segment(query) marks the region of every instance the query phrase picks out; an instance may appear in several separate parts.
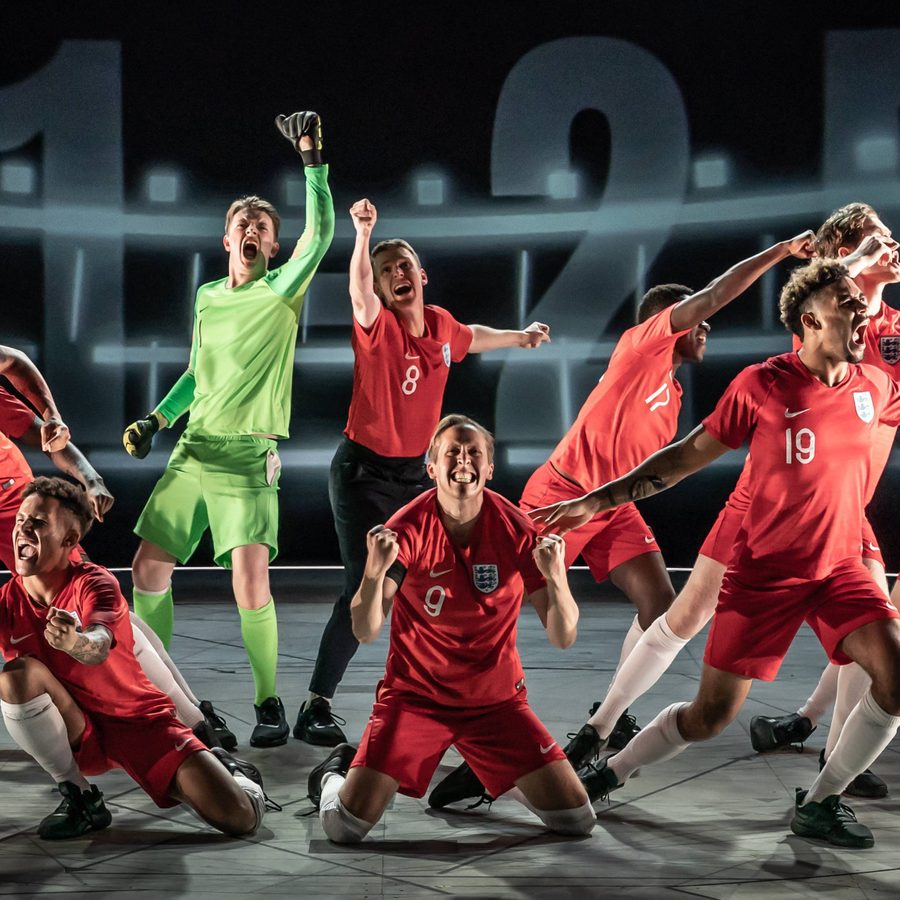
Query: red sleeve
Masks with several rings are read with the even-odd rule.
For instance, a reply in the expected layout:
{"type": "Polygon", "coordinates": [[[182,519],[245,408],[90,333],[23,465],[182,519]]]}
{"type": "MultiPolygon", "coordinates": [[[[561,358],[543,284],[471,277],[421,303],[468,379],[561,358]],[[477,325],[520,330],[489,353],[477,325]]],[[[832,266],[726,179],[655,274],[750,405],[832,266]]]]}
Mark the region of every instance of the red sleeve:
{"type": "Polygon", "coordinates": [[[428,307],[438,319],[437,337],[442,342],[448,343],[450,347],[451,362],[461,362],[468,353],[474,335],[470,327],[457,321],[450,312],[441,307],[430,306],[428,307]]]}
{"type": "Polygon", "coordinates": [[[123,620],[128,621],[128,607],[115,578],[111,573],[98,567],[79,576],[76,588],[76,603],[83,631],[92,625],[102,625],[110,630],[115,647],[117,629],[122,626],[123,620]]]}
{"type": "Polygon", "coordinates": [[[691,329],[685,329],[676,333],[672,332],[671,316],[676,304],[672,304],[641,323],[625,332],[630,341],[631,349],[640,354],[654,354],[659,349],[660,345],[671,344],[691,329]]]}
{"type": "Polygon", "coordinates": [[[9,436],[15,438],[20,438],[32,425],[36,418],[35,412],[6,390],[0,387],[0,430],[9,436]]]}
{"type": "Polygon", "coordinates": [[[530,519],[519,510],[510,504],[507,514],[509,531],[514,540],[518,541],[517,547],[516,568],[523,578],[525,594],[527,596],[540,590],[546,586],[546,580],[538,568],[533,556],[533,552],[538,538],[537,527],[530,519]]]}
{"type": "Polygon", "coordinates": [[[720,442],[733,449],[740,447],[750,434],[756,422],[760,402],[759,397],[764,391],[762,387],[760,365],[754,365],[742,371],[731,383],[711,414],[704,419],[702,423],[707,432],[720,442]]]}
{"type": "Polygon", "coordinates": [[[397,321],[382,307],[373,323],[368,328],[364,328],[353,315],[353,322],[352,342],[354,346],[366,351],[371,349],[382,339],[386,329],[392,323],[388,320],[397,321]]]}
{"type": "Polygon", "coordinates": [[[888,376],[880,370],[878,370],[879,374],[883,377],[885,382],[883,392],[884,404],[879,417],[880,421],[888,425],[895,426],[900,425],[900,382],[888,376]]]}

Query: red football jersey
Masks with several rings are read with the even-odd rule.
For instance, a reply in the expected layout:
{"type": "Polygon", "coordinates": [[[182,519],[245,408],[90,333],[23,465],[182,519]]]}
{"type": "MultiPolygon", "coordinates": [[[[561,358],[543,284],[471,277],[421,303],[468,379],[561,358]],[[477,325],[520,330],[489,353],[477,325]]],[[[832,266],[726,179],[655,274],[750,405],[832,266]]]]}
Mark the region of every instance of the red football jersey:
{"type": "Polygon", "coordinates": [[[546,586],[531,553],[536,543],[536,528],[524,513],[500,495],[485,489],[482,511],[466,547],[451,542],[440,519],[435,489],[431,489],[401,509],[386,524],[398,534],[399,556],[389,575],[401,583],[393,602],[386,673],[378,691],[415,695],[448,707],[480,707],[507,701],[524,688],[524,675],[516,646],[516,628],[523,597],[546,586]]]}
{"type": "Polygon", "coordinates": [[[53,601],[53,606],[74,613],[83,629],[95,624],[106,626],[113,638],[113,645],[106,660],[99,665],[86,665],[50,645],[44,637],[48,609],[32,600],[24,588],[21,577],[17,575],[0,587],[0,651],[6,660],[21,656],[30,656],[43,662],[70,693],[78,706],[86,712],[111,717],[147,717],[172,714],[173,706],[171,699],[148,680],[133,653],[133,636],[128,607],[114,576],[104,568],[91,563],[70,566],[70,579],[53,601]]]}
{"type": "Polygon", "coordinates": [[[33,478],[29,465],[20,451],[9,439],[7,435],[17,438],[21,437],[33,423],[36,417],[35,413],[17,398],[4,389],[0,388],[0,482],[6,482],[10,479],[29,481],[33,478]]]}
{"type": "Polygon", "coordinates": [[[551,454],[550,461],[558,470],[575,479],[582,488],[589,490],[624,475],[671,440],[676,433],[683,389],[672,374],[674,344],[687,331],[671,332],[672,305],[624,333],[617,344],[604,374],[583,405],[574,423],[551,454]]]}
{"type": "Polygon", "coordinates": [[[872,464],[872,445],[879,423],[900,424],[900,385],[872,366],[850,364],[848,377],[839,385],[829,388],[811,374],[795,353],[787,353],[745,369],[732,382],[710,416],[702,424],[713,437],[735,449],[747,438],[753,462],[747,477],[750,502],[744,521],[744,533],[731,563],[742,581],[782,585],[824,578],[840,560],[860,557],[860,532],[872,464]]]}
{"type": "Polygon", "coordinates": [[[352,340],[355,360],[353,390],[345,434],[352,440],[383,456],[390,457],[414,457],[424,454],[440,417],[442,401],[451,363],[461,361],[466,355],[473,339],[471,329],[455,320],[450,313],[439,307],[426,305],[424,309],[425,331],[421,337],[412,336],[391,311],[383,308],[370,328],[365,330],[354,318],[352,340]]]}

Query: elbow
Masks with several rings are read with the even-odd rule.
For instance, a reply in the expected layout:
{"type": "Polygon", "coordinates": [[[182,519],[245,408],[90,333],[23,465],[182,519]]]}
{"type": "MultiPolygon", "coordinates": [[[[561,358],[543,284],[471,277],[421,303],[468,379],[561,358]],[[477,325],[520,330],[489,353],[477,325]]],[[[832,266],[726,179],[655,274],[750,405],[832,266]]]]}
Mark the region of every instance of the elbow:
{"type": "Polygon", "coordinates": [[[362,644],[368,644],[374,642],[378,635],[378,630],[367,630],[359,629],[354,627],[353,634],[357,641],[362,644]]]}
{"type": "Polygon", "coordinates": [[[552,646],[558,649],[566,650],[573,646],[577,637],[577,630],[574,628],[562,634],[548,633],[549,640],[552,646]]]}

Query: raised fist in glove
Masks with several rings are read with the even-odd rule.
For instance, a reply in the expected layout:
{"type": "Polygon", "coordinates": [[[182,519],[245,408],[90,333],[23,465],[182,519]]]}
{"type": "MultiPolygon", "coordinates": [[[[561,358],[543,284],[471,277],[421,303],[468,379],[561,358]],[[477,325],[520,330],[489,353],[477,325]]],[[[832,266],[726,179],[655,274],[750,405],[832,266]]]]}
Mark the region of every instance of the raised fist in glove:
{"type": "Polygon", "coordinates": [[[161,425],[159,418],[155,413],[150,413],[147,417],[139,419],[126,427],[123,436],[123,444],[126,451],[135,458],[142,459],[147,456],[151,448],[153,436],[160,429],[161,425]]]}
{"type": "Polygon", "coordinates": [[[275,120],[276,126],[284,137],[290,142],[301,156],[305,166],[320,166],[324,162],[322,153],[323,147],[321,120],[317,113],[312,111],[295,112],[287,116],[278,115],[275,120]]]}

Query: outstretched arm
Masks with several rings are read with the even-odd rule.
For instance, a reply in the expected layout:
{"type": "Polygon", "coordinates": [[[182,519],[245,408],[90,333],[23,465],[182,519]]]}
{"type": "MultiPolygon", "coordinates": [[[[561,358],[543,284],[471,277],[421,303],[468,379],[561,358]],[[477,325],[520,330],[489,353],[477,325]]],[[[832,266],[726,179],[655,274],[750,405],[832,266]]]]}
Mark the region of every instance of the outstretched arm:
{"type": "Polygon", "coordinates": [[[396,533],[378,524],[367,534],[368,555],[362,581],[351,602],[351,614],[353,635],[362,643],[368,643],[376,639],[389,612],[398,586],[394,580],[385,576],[397,557],[399,550],[396,533]]]}
{"type": "Polygon", "coordinates": [[[543,343],[550,341],[550,326],[539,322],[533,322],[525,330],[500,330],[477,324],[469,324],[473,337],[467,353],[480,353],[510,347],[519,347],[527,349],[532,349],[543,343]]]}
{"type": "Polygon", "coordinates": [[[369,329],[381,311],[382,305],[374,290],[374,275],[371,262],[370,251],[371,234],[377,220],[377,209],[368,199],[364,198],[353,204],[349,211],[356,233],[356,237],[350,263],[350,294],[354,317],[361,327],[369,329]]]}
{"type": "Polygon", "coordinates": [[[805,259],[815,256],[813,231],[806,231],[789,240],[780,242],[756,255],[741,261],[713,280],[705,288],[676,305],[671,314],[672,331],[676,332],[690,329],[709,318],[741,294],[774,265],[790,256],[805,259]]]}
{"type": "Polygon", "coordinates": [[[552,645],[561,649],[568,649],[576,640],[579,615],[578,607],[571,593],[567,579],[565,565],[565,544],[561,537],[551,534],[547,534],[540,537],[533,553],[536,564],[547,581],[546,587],[528,596],[547,632],[548,638],[552,645]]]}
{"type": "Polygon", "coordinates": [[[713,438],[701,424],[683,439],[658,451],[626,475],[594,490],[580,498],[532,510],[527,513],[535,521],[544,523],[549,531],[564,534],[587,522],[596,514],[629,502],[640,500],[670,488],[684,478],[705,467],[731,448],[713,438]]]}
{"type": "Polygon", "coordinates": [[[42,420],[41,431],[41,447],[46,452],[62,449],[69,440],[69,427],[63,423],[48,385],[40,372],[34,364],[24,353],[11,347],[0,345],[0,372],[29,402],[39,413],[42,420]]]}

